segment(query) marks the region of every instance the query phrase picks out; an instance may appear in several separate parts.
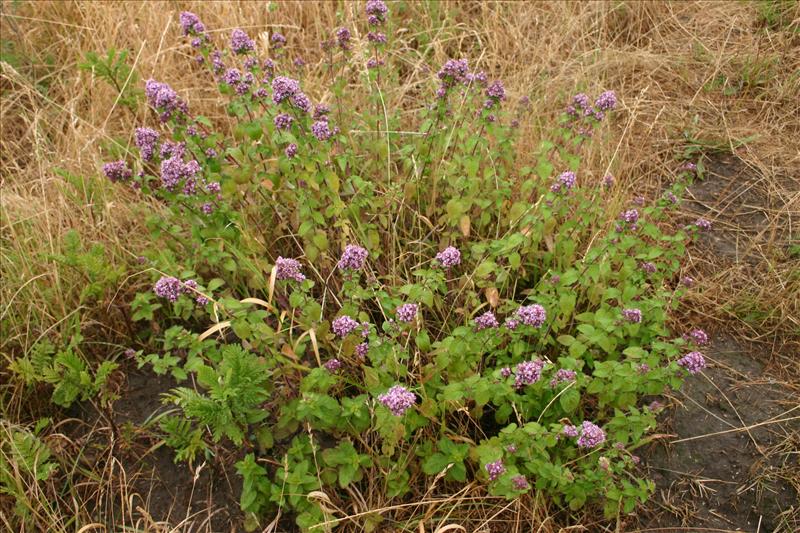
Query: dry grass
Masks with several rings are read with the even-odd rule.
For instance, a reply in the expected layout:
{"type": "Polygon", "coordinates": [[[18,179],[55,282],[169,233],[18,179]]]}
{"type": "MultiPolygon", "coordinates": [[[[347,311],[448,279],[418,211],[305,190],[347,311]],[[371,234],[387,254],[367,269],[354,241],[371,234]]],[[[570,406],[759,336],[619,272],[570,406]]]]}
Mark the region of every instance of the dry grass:
{"type": "MultiPolygon", "coordinates": [[[[618,202],[638,194],[655,194],[674,177],[677,156],[686,153],[732,152],[751,173],[764,203],[754,207],[765,215],[768,223],[756,232],[740,232],[741,247],[759,258],[755,264],[693,250],[687,260],[687,271],[699,281],[687,300],[698,317],[762,343],[789,375],[800,375],[800,257],[788,247],[800,241],[800,136],[800,6],[787,4],[782,26],[766,29],[761,4],[738,2],[611,3],[597,2],[525,3],[443,2],[394,5],[396,41],[404,50],[403,84],[386,96],[391,105],[402,105],[411,113],[432,95],[428,72],[450,57],[463,56],[504,81],[511,95],[530,95],[534,104],[533,123],[525,126],[532,147],[539,131],[572,92],[614,89],[621,99],[615,150],[597,147],[585,159],[585,172],[599,178],[610,168],[620,182],[618,202]]],[[[125,279],[97,301],[82,301],[79,295],[85,280],[50,257],[62,252],[65,230],[76,228],[87,242],[102,242],[111,264],[130,264],[141,245],[143,206],[96,178],[106,145],[113,140],[130,146],[133,126],[147,122],[146,110],[135,113],[118,106],[116,91],[75,68],[83,52],[128,48],[142,79],[155,76],[173,85],[198,113],[223,121],[217,98],[187,66],[191,59],[177,37],[177,13],[184,8],[196,12],[214,32],[225,33],[238,25],[253,34],[279,29],[289,37],[292,55],[304,57],[309,66],[305,84],[315,100],[327,100],[324,71],[317,61],[320,40],[339,24],[362,27],[361,3],[271,2],[217,2],[3,2],[0,24],[6,61],[1,68],[0,192],[3,284],[0,288],[0,350],[6,360],[26,350],[44,335],[62,336],[78,321],[88,336],[113,346],[126,338],[124,306],[138,281],[125,279]],[[82,178],[69,185],[56,168],[82,178]]],[[[534,510],[475,504],[471,513],[481,522],[500,510],[522,531],[529,529],[524,514],[548,528],[545,510],[534,501],[534,510]]],[[[4,410],[12,420],[24,419],[19,389],[7,389],[4,410]]],[[[725,196],[718,204],[705,206],[724,228],[725,196]]],[[[113,490],[112,474],[91,481],[101,491],[113,490]]],[[[61,522],[54,516],[50,523],[68,525],[69,506],[61,522]]],[[[443,506],[430,504],[426,511],[442,513],[443,506]]]]}

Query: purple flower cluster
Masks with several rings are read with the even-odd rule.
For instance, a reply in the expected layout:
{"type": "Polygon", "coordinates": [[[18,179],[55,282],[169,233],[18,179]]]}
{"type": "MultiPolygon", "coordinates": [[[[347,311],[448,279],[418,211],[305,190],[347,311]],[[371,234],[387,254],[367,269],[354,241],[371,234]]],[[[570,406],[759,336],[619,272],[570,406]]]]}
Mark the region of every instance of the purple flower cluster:
{"type": "Polygon", "coordinates": [[[369,24],[375,26],[382,24],[385,20],[388,12],[388,8],[383,0],[368,0],[366,3],[365,9],[368,19],[369,24]]]}
{"type": "Polygon", "coordinates": [[[544,360],[536,359],[537,360],[521,362],[514,369],[515,377],[515,388],[519,389],[537,382],[541,378],[541,374],[545,364],[544,360]]]}
{"type": "Polygon", "coordinates": [[[321,141],[325,141],[329,139],[334,135],[334,131],[330,129],[329,124],[327,120],[320,120],[313,123],[311,127],[312,132],[317,139],[321,141]]]}
{"type": "Polygon", "coordinates": [[[247,57],[244,62],[244,69],[250,71],[254,70],[258,65],[258,59],[255,57],[247,57]]]}
{"type": "Polygon", "coordinates": [[[384,65],[385,64],[383,59],[379,59],[374,57],[370,57],[367,62],[366,65],[368,69],[376,69],[384,65]]]}
{"type": "Polygon", "coordinates": [[[363,268],[369,253],[365,248],[355,245],[347,245],[338,263],[338,268],[345,270],[359,270],[363,268]]]}
{"type": "MultiPolygon", "coordinates": [[[[181,294],[190,293],[194,293],[198,286],[195,280],[190,279],[183,283],[177,278],[169,276],[162,276],[155,284],[153,288],[154,293],[159,297],[165,298],[171,302],[175,302],[181,294]]],[[[201,305],[207,304],[209,300],[201,294],[196,296],[196,302],[201,305]]]]}
{"type": "Polygon", "coordinates": [[[165,298],[171,302],[175,302],[182,293],[183,291],[183,285],[179,279],[169,276],[163,276],[154,284],[153,291],[158,297],[165,298]]]}
{"type": "Polygon", "coordinates": [[[174,191],[182,180],[194,180],[195,176],[201,172],[199,164],[194,159],[188,162],[184,162],[181,157],[177,154],[161,162],[161,178],[162,184],[167,191],[174,191]]]}
{"type": "MultiPolygon", "coordinates": [[[[585,93],[578,93],[573,97],[572,102],[566,109],[567,114],[573,119],[577,119],[581,117],[591,117],[599,121],[604,118],[606,112],[614,109],[617,104],[617,99],[614,91],[605,91],[595,100],[594,107],[590,104],[590,99],[585,93]]],[[[591,134],[591,130],[586,130],[581,132],[587,135],[591,134]]]]}
{"type": "Polygon", "coordinates": [[[577,441],[577,446],[584,448],[592,448],[598,446],[606,440],[605,432],[599,427],[591,422],[587,421],[583,421],[580,430],[580,434],[577,441]]]}
{"type": "Polygon", "coordinates": [[[480,331],[484,329],[491,328],[496,328],[500,326],[493,312],[488,311],[475,318],[474,322],[476,327],[476,331],[480,331]]]}
{"type": "Polygon", "coordinates": [[[105,163],[102,168],[104,174],[110,181],[115,182],[126,181],[132,177],[132,171],[124,160],[119,160],[117,161],[105,163]]]}
{"type": "Polygon", "coordinates": [[[578,437],[579,433],[577,428],[573,425],[564,425],[563,429],[562,430],[562,434],[567,437],[572,438],[578,437]]]}
{"type": "Polygon", "coordinates": [[[160,151],[160,158],[165,159],[171,157],[183,158],[185,154],[186,148],[185,142],[181,142],[175,143],[168,140],[161,144],[160,151]]]}
{"type": "Polygon", "coordinates": [[[236,93],[240,95],[244,95],[248,92],[255,81],[255,78],[253,74],[249,72],[243,73],[237,69],[233,68],[226,71],[221,78],[224,83],[235,89],[236,93]]]}
{"type": "Polygon", "coordinates": [[[315,120],[327,120],[327,115],[331,112],[330,107],[325,104],[321,103],[314,106],[314,109],[312,117],[315,120]]]}
{"type": "Polygon", "coordinates": [[[696,344],[700,346],[706,346],[709,342],[709,337],[705,331],[701,329],[695,329],[690,332],[689,336],[696,344]]]}
{"type": "Polygon", "coordinates": [[[533,304],[532,305],[522,306],[516,311],[516,315],[523,324],[536,327],[539,327],[543,325],[546,319],[546,311],[540,304],[533,304]]]}
{"type": "Polygon", "coordinates": [[[690,374],[696,374],[703,370],[706,366],[706,362],[703,354],[697,351],[693,351],[685,355],[677,361],[678,365],[686,369],[690,374]]]}
{"type": "Polygon", "coordinates": [[[565,171],[558,176],[556,182],[550,188],[552,192],[559,192],[563,188],[567,190],[571,189],[575,186],[576,182],[576,176],[574,172],[570,171],[565,171]]]}
{"type": "Polygon", "coordinates": [[[183,36],[198,35],[204,35],[205,31],[205,27],[196,14],[189,12],[181,12],[179,16],[179,20],[182,30],[183,36]]]}
{"type": "Polygon", "coordinates": [[[517,475],[513,477],[512,476],[511,480],[513,488],[520,491],[527,490],[530,486],[525,476],[521,475],[517,475]]]}
{"type": "Polygon", "coordinates": [[[459,83],[465,82],[469,71],[467,60],[463,59],[459,60],[451,59],[446,61],[437,74],[442,83],[442,87],[447,88],[451,87],[459,83]]]}
{"type": "Polygon", "coordinates": [[[344,50],[349,49],[349,45],[351,38],[351,33],[349,29],[345,27],[340,27],[336,32],[336,37],[338,45],[344,50]]]}
{"type": "Polygon", "coordinates": [[[495,81],[486,88],[486,95],[490,98],[497,100],[505,100],[506,96],[504,87],[501,81],[495,81]]]}
{"type": "Polygon", "coordinates": [[[506,317],[505,321],[504,322],[504,326],[510,330],[516,330],[516,329],[520,324],[520,320],[516,318],[512,317],[506,317]]]}
{"type": "Polygon", "coordinates": [[[640,268],[646,273],[651,274],[656,272],[657,271],[657,267],[654,263],[650,262],[644,262],[640,263],[640,268]]]}
{"type": "Polygon", "coordinates": [[[688,288],[692,287],[695,283],[695,280],[689,276],[683,276],[681,280],[681,284],[688,288]]]}
{"type": "Polygon", "coordinates": [[[634,308],[626,308],[622,310],[622,315],[628,322],[635,323],[640,323],[642,320],[642,313],[640,309],[634,308]]]}
{"type": "Polygon", "coordinates": [[[292,105],[296,108],[306,113],[310,112],[312,105],[310,99],[302,92],[297,92],[291,96],[290,100],[292,105]]]}
{"type": "Polygon", "coordinates": [[[623,222],[634,225],[638,222],[639,218],[639,213],[637,209],[633,209],[622,212],[619,217],[623,222]]]}
{"type": "Polygon", "coordinates": [[[396,317],[399,322],[409,323],[413,322],[417,315],[418,311],[418,304],[407,303],[398,307],[396,311],[396,317]]]}
{"type": "Polygon", "coordinates": [[[490,481],[494,481],[499,477],[507,471],[503,464],[502,460],[498,460],[486,464],[485,467],[490,481]]]}
{"type": "Polygon", "coordinates": [[[149,161],[153,158],[157,145],[160,136],[158,132],[152,129],[142,127],[144,128],[136,128],[134,136],[135,145],[139,148],[141,156],[144,161],[149,161]]]}
{"type": "Polygon", "coordinates": [[[605,91],[597,98],[594,105],[599,110],[604,112],[607,111],[614,110],[617,104],[617,99],[614,91],[605,91]]]}
{"type": "Polygon", "coordinates": [[[354,319],[346,314],[333,320],[332,324],[332,328],[335,334],[341,338],[345,337],[357,329],[361,325],[354,319]]]}
{"type": "Polygon", "coordinates": [[[209,299],[205,296],[197,291],[198,285],[196,281],[191,278],[183,283],[182,291],[187,294],[191,294],[195,295],[195,300],[197,304],[203,306],[209,303],[209,299]]]}
{"type": "Polygon", "coordinates": [[[287,157],[291,159],[295,157],[298,151],[298,146],[294,143],[290,143],[286,148],[284,152],[287,157]]]}
{"type": "Polygon", "coordinates": [[[270,38],[271,46],[276,49],[280,49],[285,45],[287,41],[284,35],[279,32],[274,32],[270,38]]]}
{"type": "Polygon", "coordinates": [[[355,349],[355,353],[359,359],[364,360],[368,354],[369,346],[368,342],[363,342],[358,344],[355,349]]]}
{"type": "Polygon", "coordinates": [[[183,113],[188,113],[188,106],[179,98],[177,94],[168,84],[149,79],[145,84],[145,95],[150,106],[162,112],[160,118],[163,123],[171,118],[176,111],[183,113]]]}
{"type": "Polygon", "coordinates": [[[306,279],[305,275],[300,272],[301,266],[300,262],[291,258],[286,258],[279,256],[276,261],[276,280],[293,280],[298,282],[302,282],[306,279]]]}
{"type": "Polygon", "coordinates": [[[400,385],[395,385],[386,392],[378,397],[378,401],[385,406],[396,416],[401,416],[411,407],[416,403],[416,395],[400,385]]]}
{"type": "Polygon", "coordinates": [[[459,250],[455,247],[449,246],[440,252],[436,255],[436,259],[440,264],[443,268],[448,269],[455,266],[459,265],[461,261],[461,254],[459,250]]]}
{"type": "Polygon", "coordinates": [[[275,116],[274,120],[274,124],[277,129],[287,130],[292,126],[293,118],[290,114],[282,113],[275,116]]]}
{"type": "Polygon", "coordinates": [[[381,32],[376,32],[370,31],[367,35],[368,41],[376,45],[381,44],[386,44],[387,40],[387,36],[381,32]]]}
{"type": "Polygon", "coordinates": [[[607,174],[603,179],[602,183],[604,187],[609,188],[613,186],[615,182],[615,179],[613,175],[609,174],[607,174]]]}
{"type": "Polygon", "coordinates": [[[255,50],[255,42],[251,39],[249,37],[245,31],[239,28],[237,28],[232,31],[230,41],[230,46],[234,53],[239,54],[245,54],[255,50]]]}
{"type": "Polygon", "coordinates": [[[276,76],[272,82],[273,100],[275,104],[279,104],[297,94],[300,90],[299,81],[283,76],[276,76]]]}
{"type": "Polygon", "coordinates": [[[550,382],[550,387],[554,388],[558,386],[560,383],[571,382],[575,381],[577,375],[576,371],[562,368],[557,371],[553,377],[550,382]]]}
{"type": "Polygon", "coordinates": [[[700,229],[701,230],[709,230],[711,227],[711,222],[704,218],[699,218],[695,221],[694,225],[700,229]]]}
{"type": "Polygon", "coordinates": [[[323,367],[329,372],[333,374],[337,372],[342,366],[340,359],[332,358],[324,363],[323,367]]]}

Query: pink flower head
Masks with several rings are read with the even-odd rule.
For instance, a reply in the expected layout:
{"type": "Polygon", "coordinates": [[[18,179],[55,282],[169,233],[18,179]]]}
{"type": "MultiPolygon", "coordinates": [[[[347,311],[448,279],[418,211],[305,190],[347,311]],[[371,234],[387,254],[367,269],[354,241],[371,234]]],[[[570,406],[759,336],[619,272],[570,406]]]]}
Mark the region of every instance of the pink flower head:
{"type": "Polygon", "coordinates": [[[601,428],[589,421],[584,421],[580,429],[580,434],[577,441],[578,446],[584,448],[592,448],[597,446],[605,441],[606,437],[605,433],[601,428]]]}
{"type": "Polygon", "coordinates": [[[335,358],[332,358],[323,365],[326,370],[331,373],[337,373],[339,369],[340,369],[342,365],[341,361],[335,358]]]}
{"type": "Polygon", "coordinates": [[[489,328],[496,328],[500,326],[495,316],[491,311],[488,311],[477,317],[474,321],[476,326],[476,330],[479,331],[489,328]]]}
{"type": "Polygon", "coordinates": [[[701,230],[709,230],[711,227],[711,222],[704,218],[699,218],[695,221],[694,225],[700,229],[701,230]]]}
{"type": "Polygon", "coordinates": [[[279,256],[276,261],[276,279],[281,280],[285,280],[289,279],[301,282],[307,278],[300,271],[301,265],[297,260],[289,258],[284,258],[279,256]]]}
{"type": "Polygon", "coordinates": [[[689,336],[696,344],[700,346],[706,346],[709,342],[709,336],[704,330],[700,329],[695,329],[690,332],[689,336]]]}
{"type": "Polygon", "coordinates": [[[407,303],[398,307],[396,311],[396,317],[399,322],[409,323],[413,322],[416,317],[418,310],[418,305],[413,303],[407,303]]]}
{"type": "Polygon", "coordinates": [[[360,326],[359,322],[347,315],[343,315],[333,320],[332,325],[332,329],[337,336],[344,338],[360,326]]]}
{"type": "Polygon", "coordinates": [[[411,407],[416,403],[416,395],[400,385],[395,385],[389,389],[386,393],[378,397],[378,401],[385,406],[396,416],[401,416],[411,407]]]}
{"type": "Polygon", "coordinates": [[[169,276],[164,276],[159,279],[154,286],[153,290],[156,295],[160,297],[165,298],[171,302],[175,302],[182,293],[183,291],[183,284],[177,278],[169,276]]]}
{"type": "Polygon", "coordinates": [[[640,323],[642,320],[642,314],[641,310],[634,308],[628,308],[622,310],[622,314],[625,319],[629,322],[634,323],[640,323]]]}
{"type": "Polygon", "coordinates": [[[703,353],[696,351],[694,351],[687,354],[678,360],[677,364],[685,369],[692,374],[696,374],[703,370],[706,366],[706,362],[703,353]]]}
{"type": "Polygon", "coordinates": [[[436,256],[437,261],[441,264],[441,266],[447,269],[460,264],[461,260],[461,254],[459,250],[454,247],[450,246],[441,251],[436,256]]]}
{"type": "Polygon", "coordinates": [[[501,459],[493,462],[487,463],[485,466],[490,481],[494,481],[503,474],[506,470],[501,459]]]}
{"type": "Polygon", "coordinates": [[[338,268],[345,270],[359,270],[363,268],[369,253],[365,248],[355,245],[347,245],[338,263],[338,268]]]}
{"type": "Polygon", "coordinates": [[[515,490],[527,490],[530,486],[525,476],[521,475],[517,475],[511,479],[512,485],[515,490]]]}
{"type": "Polygon", "coordinates": [[[541,305],[537,304],[528,305],[520,307],[516,312],[516,316],[523,324],[537,327],[541,327],[544,323],[546,319],[546,311],[541,305]]]}
{"type": "Polygon", "coordinates": [[[568,369],[559,369],[551,380],[550,385],[553,389],[557,386],[562,383],[575,381],[577,375],[576,371],[568,369]]]}
{"type": "Polygon", "coordinates": [[[523,362],[519,363],[515,368],[515,388],[519,389],[537,382],[541,377],[541,372],[545,365],[544,361],[537,359],[536,360],[523,362]]]}

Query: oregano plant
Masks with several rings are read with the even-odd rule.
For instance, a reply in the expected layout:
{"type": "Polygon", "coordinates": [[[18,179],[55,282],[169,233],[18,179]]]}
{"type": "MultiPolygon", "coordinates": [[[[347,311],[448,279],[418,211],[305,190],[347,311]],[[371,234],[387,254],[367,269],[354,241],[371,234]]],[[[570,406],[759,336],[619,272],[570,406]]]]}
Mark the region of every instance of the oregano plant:
{"type": "MultiPolygon", "coordinates": [[[[709,340],[701,330],[676,334],[666,325],[688,282],[678,276],[686,242],[708,226],[705,220],[672,232],[666,222],[693,167],[659,199],[634,198],[628,206],[608,203],[616,184],[612,175],[595,176],[581,170],[585,146],[610,142],[618,99],[613,91],[576,95],[544,131],[535,151],[521,149],[519,129],[530,117],[529,97],[512,98],[501,83],[461,58],[446,61],[420,90],[415,103],[401,100],[391,17],[384,1],[368,0],[358,43],[350,28],[338,27],[323,44],[327,88],[312,93],[285,51],[288,39],[275,31],[263,50],[242,29],[234,29],[225,45],[216,42],[196,15],[184,11],[179,21],[199,79],[218,88],[229,122],[193,114],[191,103],[164,81],[147,80],[143,89],[154,120],[133,132],[138,156],[105,164],[107,178],[165,206],[147,220],[154,247],[143,255],[143,274],[153,276],[153,290],[135,297],[132,316],[142,327],[138,363],[181,383],[163,399],[179,408],[159,425],[178,462],[212,458],[220,445],[240,452],[236,470],[243,480],[241,507],[252,530],[280,511],[291,512],[300,528],[336,527],[354,486],[378,488],[386,500],[408,501],[440,478],[440,490],[456,491],[466,483],[480,483],[488,494],[514,499],[538,493],[565,509],[600,504],[608,517],[630,512],[654,490],[639,468],[635,452],[654,428],[657,409],[650,399],[705,367],[699,348],[709,340]],[[619,213],[609,224],[609,209],[619,213]]],[[[362,519],[373,530],[380,520],[369,514],[362,519]]]]}

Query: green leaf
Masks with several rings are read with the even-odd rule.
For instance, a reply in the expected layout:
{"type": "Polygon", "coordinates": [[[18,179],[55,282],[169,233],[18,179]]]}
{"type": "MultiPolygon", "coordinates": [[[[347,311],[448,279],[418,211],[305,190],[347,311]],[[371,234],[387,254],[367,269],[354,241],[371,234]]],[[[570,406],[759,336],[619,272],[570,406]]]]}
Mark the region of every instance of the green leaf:
{"type": "Polygon", "coordinates": [[[561,407],[566,413],[570,413],[574,412],[577,408],[580,402],[580,395],[577,389],[574,386],[565,392],[559,397],[559,403],[561,407]]]}

